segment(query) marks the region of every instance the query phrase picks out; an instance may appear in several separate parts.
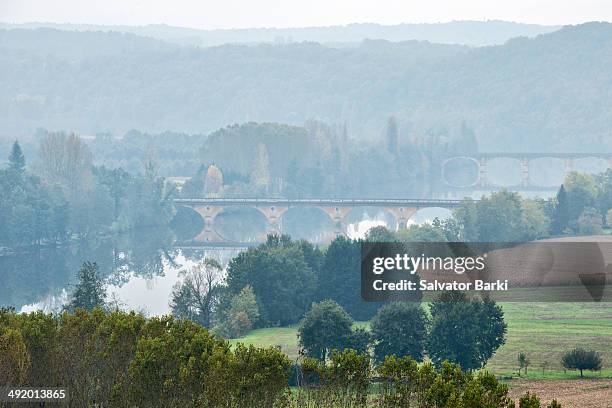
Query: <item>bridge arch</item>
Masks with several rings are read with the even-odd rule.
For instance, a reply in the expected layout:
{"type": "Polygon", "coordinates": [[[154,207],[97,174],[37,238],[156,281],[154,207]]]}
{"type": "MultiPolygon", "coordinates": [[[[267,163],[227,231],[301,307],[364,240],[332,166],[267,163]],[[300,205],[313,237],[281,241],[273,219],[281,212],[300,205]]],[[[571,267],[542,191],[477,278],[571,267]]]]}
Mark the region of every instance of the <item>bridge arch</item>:
{"type": "Polygon", "coordinates": [[[476,158],[467,156],[458,156],[454,157],[447,158],[442,162],[441,169],[441,177],[444,184],[451,187],[464,188],[468,188],[477,186],[481,181],[480,162],[476,158]],[[447,173],[448,171],[448,166],[452,167],[454,162],[460,162],[462,161],[466,162],[472,165],[475,173],[475,176],[473,181],[460,184],[456,184],[450,181],[447,173]]]}
{"type": "Polygon", "coordinates": [[[289,208],[282,216],[282,232],[298,239],[306,239],[312,242],[325,242],[334,229],[334,225],[333,221],[326,212],[317,207],[306,207],[294,206],[289,208]]]}
{"type": "Polygon", "coordinates": [[[519,158],[500,155],[501,156],[488,159],[486,164],[487,172],[486,181],[487,179],[487,185],[494,187],[509,187],[529,184],[529,161],[523,161],[519,158]],[[522,167],[527,166],[526,169],[522,167]]]}
{"type": "Polygon", "coordinates": [[[269,233],[268,223],[264,214],[255,207],[245,206],[227,206],[214,218],[212,228],[219,235],[224,238],[224,241],[235,242],[260,242],[264,240],[267,233],[269,233]]]}
{"type": "Polygon", "coordinates": [[[204,220],[199,213],[195,211],[192,207],[183,205],[178,205],[175,207],[176,211],[170,225],[173,231],[179,241],[189,241],[194,239],[204,228],[204,220]]]}
{"type": "Polygon", "coordinates": [[[409,221],[412,221],[416,224],[420,224],[424,222],[430,222],[435,218],[444,219],[449,218],[452,214],[452,209],[440,207],[424,207],[418,209],[413,215],[409,221]]]}

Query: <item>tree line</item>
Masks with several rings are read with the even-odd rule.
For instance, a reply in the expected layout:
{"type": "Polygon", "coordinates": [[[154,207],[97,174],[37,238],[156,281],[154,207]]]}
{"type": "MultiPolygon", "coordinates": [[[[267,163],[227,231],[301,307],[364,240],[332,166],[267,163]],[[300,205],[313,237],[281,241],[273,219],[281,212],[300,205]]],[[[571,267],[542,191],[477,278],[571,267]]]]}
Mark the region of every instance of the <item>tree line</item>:
{"type": "MultiPolygon", "coordinates": [[[[41,313],[18,314],[6,309],[0,309],[0,386],[62,387],[69,389],[69,399],[62,406],[78,407],[90,405],[116,407],[149,406],[178,407],[279,407],[298,408],[315,407],[334,408],[339,406],[362,407],[467,407],[481,406],[507,408],[518,406],[508,396],[508,387],[486,372],[473,373],[462,371],[460,366],[444,362],[438,370],[429,363],[419,365],[411,358],[388,357],[380,365],[373,367],[368,357],[353,350],[334,351],[327,362],[305,359],[298,381],[298,389],[288,387],[293,365],[279,349],[238,345],[233,347],[201,326],[188,320],[165,317],[146,318],[139,314],[95,308],[91,311],[80,309],[55,315],[41,313]]],[[[541,404],[537,396],[527,394],[517,403],[520,408],[539,408],[541,404]]],[[[546,407],[558,408],[556,401],[546,407]]]]}
{"type": "Polygon", "coordinates": [[[428,193],[439,177],[437,165],[445,155],[475,154],[479,149],[474,131],[465,123],[458,123],[442,135],[418,136],[401,130],[396,117],[391,117],[381,124],[380,136],[369,142],[358,141],[353,138],[347,125],[333,125],[309,119],[303,126],[292,126],[275,123],[248,123],[228,126],[211,133],[203,142],[199,150],[200,167],[183,187],[181,194],[186,197],[278,197],[297,198],[320,197],[395,197],[418,196],[428,193]],[[209,171],[212,166],[222,174],[221,183],[216,182],[210,183],[209,171]],[[384,173],[385,177],[375,177],[384,173]]]}
{"type": "Polygon", "coordinates": [[[445,292],[430,304],[427,312],[419,303],[393,302],[383,305],[370,321],[369,331],[362,327],[354,327],[354,321],[335,301],[327,300],[314,304],[301,321],[298,328],[299,343],[305,356],[325,361],[334,350],[354,349],[364,354],[373,356],[374,361],[381,363],[389,356],[403,357],[408,356],[418,362],[423,362],[426,358],[439,368],[445,360],[458,364],[465,370],[473,370],[482,368],[500,346],[505,344],[507,329],[502,310],[494,301],[487,298],[468,298],[465,294],[458,292],[445,292]]]}
{"type": "Polygon", "coordinates": [[[77,238],[96,236],[146,227],[168,226],[174,212],[171,200],[171,192],[167,189],[163,179],[158,177],[155,158],[151,157],[143,163],[143,172],[138,175],[132,175],[119,168],[115,169],[93,166],[90,150],[81,138],[73,134],[54,133],[46,135],[39,143],[39,159],[34,165],[26,167],[26,160],[18,142],[14,142],[9,158],[7,167],[0,170],[0,223],[4,226],[0,232],[0,246],[15,247],[37,244],[61,243],[77,238]]]}
{"type": "Polygon", "coordinates": [[[522,242],[563,235],[586,234],[600,234],[612,226],[612,168],[594,175],[576,172],[568,174],[555,197],[548,199],[525,199],[519,193],[502,190],[483,197],[479,200],[464,199],[461,205],[446,219],[435,218],[432,222],[418,225],[414,224],[396,232],[390,231],[384,227],[375,227],[368,232],[366,240],[380,242],[399,241],[422,242],[438,242],[455,241],[478,242],[522,242]]]}

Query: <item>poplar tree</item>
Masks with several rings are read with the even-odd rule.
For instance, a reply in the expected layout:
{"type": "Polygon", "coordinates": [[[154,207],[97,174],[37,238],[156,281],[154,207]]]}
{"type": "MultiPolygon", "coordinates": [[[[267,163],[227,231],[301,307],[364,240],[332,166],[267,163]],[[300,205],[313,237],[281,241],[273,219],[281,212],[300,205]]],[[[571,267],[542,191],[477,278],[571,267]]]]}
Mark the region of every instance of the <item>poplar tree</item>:
{"type": "Polygon", "coordinates": [[[15,141],[12,148],[9,158],[9,169],[21,174],[25,171],[26,162],[21,148],[18,142],[19,141],[15,141]]]}

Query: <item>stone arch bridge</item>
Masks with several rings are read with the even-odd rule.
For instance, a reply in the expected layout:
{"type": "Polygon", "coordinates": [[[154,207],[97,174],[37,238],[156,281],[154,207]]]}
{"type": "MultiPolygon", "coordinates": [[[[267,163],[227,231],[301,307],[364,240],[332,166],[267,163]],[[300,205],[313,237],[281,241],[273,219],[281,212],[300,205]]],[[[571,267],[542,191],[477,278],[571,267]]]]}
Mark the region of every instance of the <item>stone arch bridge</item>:
{"type": "Polygon", "coordinates": [[[244,207],[257,209],[264,216],[267,222],[266,233],[271,234],[281,234],[280,221],[284,213],[291,208],[302,207],[312,207],[317,208],[327,214],[333,223],[334,232],[335,236],[342,235],[346,232],[346,217],[354,208],[363,207],[374,207],[382,209],[392,215],[396,222],[398,228],[405,228],[410,217],[421,209],[434,207],[452,209],[460,206],[463,200],[439,199],[279,199],[200,198],[188,199],[183,198],[174,200],[175,206],[189,207],[198,213],[203,220],[203,228],[193,240],[197,243],[221,243],[226,240],[215,230],[215,218],[229,207],[244,207]]]}

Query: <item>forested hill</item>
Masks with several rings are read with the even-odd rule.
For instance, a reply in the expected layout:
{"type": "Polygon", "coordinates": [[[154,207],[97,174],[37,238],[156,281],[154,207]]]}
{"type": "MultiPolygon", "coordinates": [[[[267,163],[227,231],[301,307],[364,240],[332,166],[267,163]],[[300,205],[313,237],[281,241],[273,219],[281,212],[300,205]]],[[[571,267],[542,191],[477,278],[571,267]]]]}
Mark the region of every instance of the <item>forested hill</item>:
{"type": "MultiPolygon", "coordinates": [[[[583,150],[612,150],[612,69],[612,24],[591,23],[567,28],[531,39],[514,39],[503,45],[478,48],[413,41],[394,43],[383,41],[366,41],[355,47],[335,48],[314,43],[295,43],[283,45],[230,45],[208,48],[181,47],[148,42],[141,47],[126,47],[125,40],[135,42],[134,36],[102,34],[122,53],[86,53],[67,56],[50,48],[48,54],[18,46],[20,41],[3,41],[0,50],[0,135],[12,137],[34,131],[37,127],[72,130],[84,133],[110,131],[119,134],[133,128],[154,132],[166,130],[205,133],[235,122],[262,121],[301,124],[310,117],[334,124],[346,123],[353,137],[377,139],[390,114],[397,116],[402,136],[442,136],[466,122],[476,131],[482,150],[583,150]]],[[[88,33],[70,32],[64,47],[69,48],[88,33]]],[[[43,31],[32,31],[28,35],[48,35],[43,31]]]]}
{"type": "Polygon", "coordinates": [[[0,49],[20,51],[37,56],[44,57],[51,55],[70,61],[79,61],[83,59],[150,51],[157,52],[171,49],[173,46],[163,41],[127,33],[115,32],[86,31],[80,32],[65,31],[48,28],[39,28],[35,29],[22,29],[0,30],[0,49]]]}
{"type": "Polygon", "coordinates": [[[369,23],[353,24],[322,27],[274,28],[221,29],[207,30],[156,24],[141,26],[65,24],[39,23],[17,24],[0,23],[0,28],[55,28],[60,30],[109,31],[134,34],[163,40],[182,45],[191,45],[204,47],[221,45],[231,43],[254,44],[258,43],[299,42],[305,41],[348,45],[352,43],[357,43],[365,39],[382,39],[395,42],[400,41],[417,40],[439,43],[475,46],[502,44],[509,39],[520,36],[531,37],[557,30],[560,26],[549,26],[490,20],[492,21],[454,21],[445,23],[384,25],[369,23]]]}

